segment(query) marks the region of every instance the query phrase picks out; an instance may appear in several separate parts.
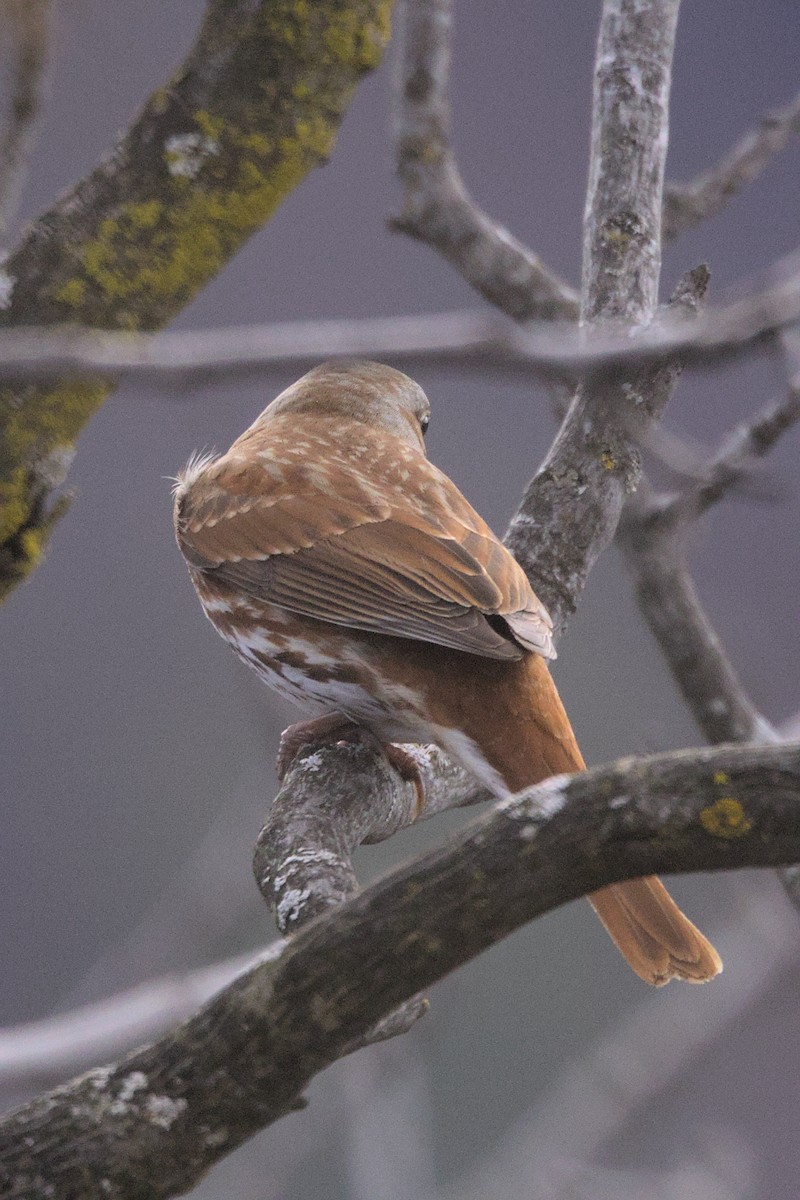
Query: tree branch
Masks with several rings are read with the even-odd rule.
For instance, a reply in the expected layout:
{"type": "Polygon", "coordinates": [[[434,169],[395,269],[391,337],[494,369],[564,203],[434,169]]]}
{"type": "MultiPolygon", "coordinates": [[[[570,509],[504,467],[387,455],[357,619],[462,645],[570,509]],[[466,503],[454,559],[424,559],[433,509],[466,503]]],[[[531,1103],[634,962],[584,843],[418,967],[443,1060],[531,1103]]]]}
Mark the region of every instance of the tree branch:
{"type": "MultiPolygon", "coordinates": [[[[89,376],[115,382],[123,377],[164,387],[209,385],[219,380],[286,366],[309,367],[330,356],[369,356],[410,369],[419,364],[457,367],[505,377],[617,383],[631,369],[648,369],[678,360],[682,367],[706,369],[775,345],[781,333],[800,323],[800,272],[796,255],[782,265],[796,268],[784,281],[761,289],[752,287],[742,299],[703,312],[689,325],[685,320],[685,306],[671,306],[650,325],[630,333],[598,331],[588,341],[585,332],[561,323],[530,324],[524,329],[501,317],[480,310],[348,320],[303,321],[150,335],[110,333],[73,327],[0,329],[0,379],[51,379],[89,376]]],[[[705,268],[699,268],[678,286],[694,290],[705,268]]]]}
{"type": "MultiPolygon", "coordinates": [[[[15,214],[25,178],[30,151],[35,137],[48,58],[48,27],[50,12],[50,0],[4,0],[0,12],[5,27],[0,35],[10,43],[3,48],[13,60],[10,83],[9,114],[0,144],[0,236],[4,237],[15,214]]],[[[0,306],[4,297],[0,291],[0,306]]]]}
{"type": "MultiPolygon", "coordinates": [[[[104,999],[42,1020],[0,1030],[0,1090],[7,1095],[30,1089],[54,1086],[62,1080],[156,1037],[187,1018],[261,956],[251,953],[236,956],[201,969],[161,977],[104,999]]],[[[273,954],[280,950],[278,945],[267,952],[273,954]]]]}
{"type": "MultiPolygon", "coordinates": [[[[35,224],[0,273],[0,289],[8,294],[0,322],[7,326],[73,324],[124,330],[153,330],[169,322],[222,267],[311,169],[330,155],[342,115],[358,80],[378,63],[388,35],[391,0],[321,0],[302,7],[288,0],[211,0],[190,56],[167,84],[157,90],[109,156],[35,224]]],[[[52,519],[49,506],[53,491],[63,479],[72,442],[108,393],[108,383],[95,379],[34,388],[20,383],[0,391],[0,598],[31,571],[39,559],[52,519]]]]}
{"type": "MultiPolygon", "coordinates": [[[[297,933],[279,954],[244,974],[184,1026],[112,1067],[95,1071],[13,1113],[0,1125],[0,1189],[5,1196],[42,1200],[56,1179],[62,1200],[107,1196],[114,1200],[156,1200],[186,1191],[211,1164],[256,1131],[295,1108],[310,1078],[342,1054],[388,1012],[527,921],[567,901],[615,881],[657,872],[776,865],[800,860],[800,745],[691,751],[623,762],[573,777],[559,777],[503,802],[441,848],[399,869],[297,933]]],[[[337,749],[324,747],[316,751],[323,759],[337,749]]]]}
{"type": "Polygon", "coordinates": [[[745,134],[718,164],[702,173],[689,183],[667,185],[664,199],[663,232],[665,239],[672,240],[722,211],[743,188],[759,176],[772,160],[800,131],[800,93],[788,106],[762,118],[757,128],[745,134]]]}
{"type": "Polygon", "coordinates": [[[632,575],[638,604],[700,729],[711,743],[779,740],[779,735],[753,705],[700,602],[685,557],[685,535],[691,523],[724,495],[751,470],[754,460],[767,454],[783,434],[800,420],[800,375],[794,375],[785,398],[769,404],[733,430],[693,484],[672,495],[657,495],[645,486],[629,502],[618,532],[619,547],[632,575]]]}
{"type": "MultiPolygon", "coordinates": [[[[596,326],[611,326],[616,333],[649,323],[656,311],[661,261],[661,217],[664,165],[668,141],[668,106],[672,58],[679,0],[606,0],[603,10],[596,60],[589,181],[584,222],[584,249],[581,315],[592,343],[596,326]]],[[[575,607],[594,561],[613,538],[626,496],[636,486],[641,470],[638,444],[646,425],[658,418],[672,391],[672,369],[596,380],[579,388],[552,448],[529,487],[505,539],[554,619],[555,631],[562,631],[575,607]]]]}
{"type": "Polygon", "coordinates": [[[398,175],[406,191],[402,213],[390,220],[390,227],[431,245],[485,298],[515,320],[542,319],[575,319],[578,314],[578,298],[572,289],[555,276],[535,255],[482,212],[465,190],[451,145],[451,114],[448,94],[452,33],[452,0],[403,0],[400,9],[400,58],[395,91],[395,132],[398,175]]]}
{"type": "Polygon", "coordinates": [[[702,514],[727,495],[752,472],[756,461],[766,455],[783,435],[800,421],[800,373],[791,380],[786,396],[768,403],[749,420],[738,424],[724,440],[716,453],[700,471],[696,482],[670,497],[661,498],[652,518],[663,527],[671,523],[676,526],[702,514]]]}
{"type": "Polygon", "coordinates": [[[636,598],[642,613],[696,722],[710,743],[775,741],[776,734],[751,701],[702,606],[686,563],[682,542],[676,538],[674,525],[660,523],[658,501],[649,506],[643,492],[627,511],[618,534],[619,546],[633,578],[636,598]]]}
{"type": "Polygon", "coordinates": [[[435,746],[406,745],[402,748],[414,757],[422,786],[421,795],[413,783],[403,779],[369,743],[338,743],[336,755],[326,754],[324,788],[319,777],[322,762],[314,748],[304,748],[296,757],[269,812],[255,849],[254,872],[262,895],[274,913],[280,933],[293,933],[301,924],[344,902],[359,890],[350,855],[358,845],[384,840],[399,830],[448,809],[490,800],[490,794],[435,746]]]}

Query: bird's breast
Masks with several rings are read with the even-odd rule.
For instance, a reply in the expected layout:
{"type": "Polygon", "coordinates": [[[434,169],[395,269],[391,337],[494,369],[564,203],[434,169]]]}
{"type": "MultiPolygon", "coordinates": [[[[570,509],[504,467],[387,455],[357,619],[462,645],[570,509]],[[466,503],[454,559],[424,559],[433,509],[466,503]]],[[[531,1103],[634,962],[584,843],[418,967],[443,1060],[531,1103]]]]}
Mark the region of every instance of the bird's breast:
{"type": "Polygon", "coordinates": [[[200,571],[192,578],[207,617],[239,656],[269,686],[302,709],[316,715],[337,711],[371,728],[386,740],[412,740],[424,732],[424,698],[414,687],[402,686],[371,655],[367,639],[352,636],[354,631],[305,616],[221,586],[200,571]]]}

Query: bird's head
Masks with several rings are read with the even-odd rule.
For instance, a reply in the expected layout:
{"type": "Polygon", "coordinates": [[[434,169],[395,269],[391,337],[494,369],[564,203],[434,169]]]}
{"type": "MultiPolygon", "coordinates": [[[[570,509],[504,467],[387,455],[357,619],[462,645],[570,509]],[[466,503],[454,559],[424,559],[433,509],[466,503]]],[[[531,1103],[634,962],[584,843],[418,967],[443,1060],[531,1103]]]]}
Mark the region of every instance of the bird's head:
{"type": "Polygon", "coordinates": [[[405,374],[383,364],[362,360],[338,360],[324,363],[311,370],[283,392],[265,409],[252,428],[262,427],[274,417],[292,414],[310,414],[321,418],[336,417],[362,422],[398,437],[425,453],[423,440],[430,418],[430,405],[421,387],[405,374]]]}

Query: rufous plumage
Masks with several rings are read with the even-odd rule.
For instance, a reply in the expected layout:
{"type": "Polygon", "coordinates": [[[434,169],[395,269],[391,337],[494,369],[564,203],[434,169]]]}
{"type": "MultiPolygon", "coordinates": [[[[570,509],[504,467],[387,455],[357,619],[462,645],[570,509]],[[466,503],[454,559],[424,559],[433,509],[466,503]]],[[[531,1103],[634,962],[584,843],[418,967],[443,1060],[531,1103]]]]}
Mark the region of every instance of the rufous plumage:
{"type": "MultiPolygon", "coordinates": [[[[176,536],[206,614],[240,657],[272,686],[330,729],[341,719],[367,728],[383,743],[436,742],[498,796],[585,765],[546,663],[553,653],[551,621],[517,562],[448,478],[426,458],[424,436],[431,408],[420,386],[396,370],[371,362],[332,362],[311,371],[274,400],[224,455],[191,460],[174,491],[176,536]]],[[[602,921],[634,971],[649,984],[663,984],[673,977],[703,983],[722,967],[714,948],[679,909],[657,878],[647,878],[609,886],[589,897],[602,921]]]]}

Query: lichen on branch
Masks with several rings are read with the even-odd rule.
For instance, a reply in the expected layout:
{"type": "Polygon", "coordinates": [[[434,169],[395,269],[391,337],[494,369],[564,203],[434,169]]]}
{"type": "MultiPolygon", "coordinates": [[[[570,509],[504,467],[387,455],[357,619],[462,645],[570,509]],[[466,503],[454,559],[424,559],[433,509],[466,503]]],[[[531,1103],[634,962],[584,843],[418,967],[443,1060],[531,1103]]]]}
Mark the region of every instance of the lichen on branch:
{"type": "MultiPolygon", "coordinates": [[[[163,327],[211,280],[307,174],[331,154],[339,125],[358,79],[378,65],[389,35],[392,0],[233,0],[211,0],[194,47],[173,77],[152,95],[122,140],[85,180],[36,222],[3,269],[8,304],[0,314],[0,325],[49,325],[71,323],[106,329],[145,331],[163,327]]],[[[74,381],[64,385],[8,385],[0,391],[0,600],[38,563],[51,521],[50,496],[63,477],[66,452],[110,390],[107,384],[74,381]]]]}

